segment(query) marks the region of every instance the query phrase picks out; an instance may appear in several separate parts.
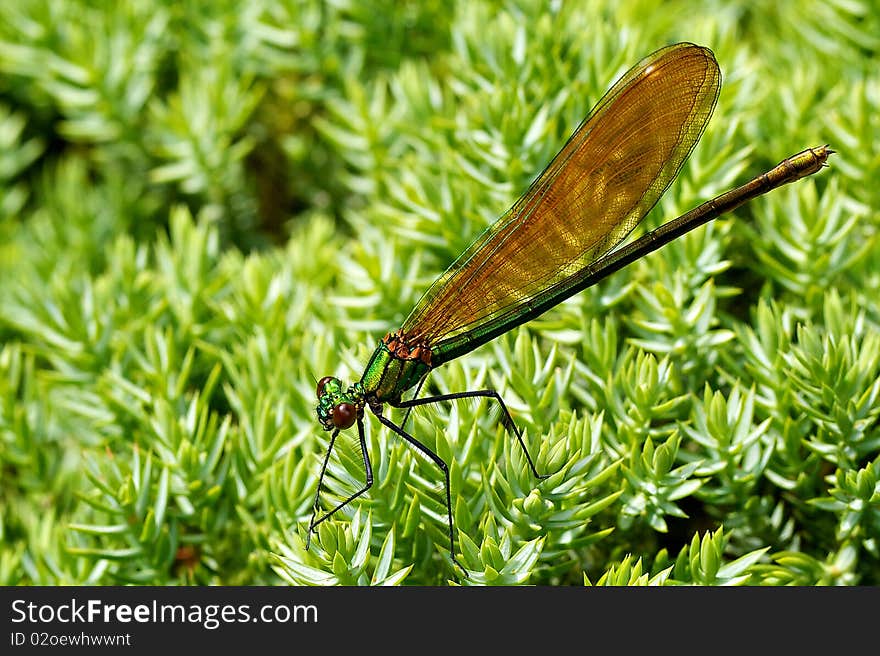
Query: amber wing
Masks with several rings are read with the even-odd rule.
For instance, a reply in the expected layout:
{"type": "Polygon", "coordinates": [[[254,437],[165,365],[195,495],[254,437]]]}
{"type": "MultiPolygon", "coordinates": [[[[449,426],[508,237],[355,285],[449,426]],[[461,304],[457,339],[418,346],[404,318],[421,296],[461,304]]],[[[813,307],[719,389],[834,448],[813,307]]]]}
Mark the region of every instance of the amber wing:
{"type": "Polygon", "coordinates": [[[436,363],[444,361],[444,351],[461,355],[463,342],[480,344],[479,334],[509,322],[512,328],[518,313],[525,312],[538,297],[545,299],[558,286],[556,304],[565,298],[565,287],[602,255],[613,249],[633,230],[663,194],[698,141],[714,109],[721,82],[720,71],[711,50],[683,42],[661,49],[645,58],[619,79],[587,116],[553,160],[516,203],[469,246],[426,293],[403,325],[404,333],[433,347],[436,363]]]}

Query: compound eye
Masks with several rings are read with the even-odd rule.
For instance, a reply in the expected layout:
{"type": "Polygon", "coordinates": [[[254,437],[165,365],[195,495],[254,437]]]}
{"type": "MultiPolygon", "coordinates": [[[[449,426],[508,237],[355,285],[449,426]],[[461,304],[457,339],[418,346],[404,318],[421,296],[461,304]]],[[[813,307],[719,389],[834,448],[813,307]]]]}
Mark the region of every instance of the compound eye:
{"type": "Polygon", "coordinates": [[[357,411],[354,405],[349,403],[342,403],[335,406],[331,413],[333,424],[339,429],[346,429],[352,426],[356,419],[357,411]]]}
{"type": "Polygon", "coordinates": [[[318,381],[316,389],[317,397],[320,399],[324,392],[325,387],[329,382],[334,380],[334,377],[326,376],[318,381]]]}

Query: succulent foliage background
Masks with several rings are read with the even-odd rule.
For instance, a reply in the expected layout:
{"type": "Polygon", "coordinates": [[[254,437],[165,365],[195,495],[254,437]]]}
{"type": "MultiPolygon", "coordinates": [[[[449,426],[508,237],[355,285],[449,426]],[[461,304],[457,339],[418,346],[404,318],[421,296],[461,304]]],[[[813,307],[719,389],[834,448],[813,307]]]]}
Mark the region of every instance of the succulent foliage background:
{"type": "MultiPolygon", "coordinates": [[[[496,387],[506,399],[548,479],[539,483],[485,401],[412,413],[410,429],[450,462],[459,558],[471,574],[466,584],[880,584],[880,186],[880,7],[871,0],[809,0],[805,2],[571,2],[284,0],[192,2],[18,0],[0,5],[0,584],[439,584],[452,580],[438,471],[373,420],[367,419],[376,482],[369,493],[325,524],[307,553],[303,539],[326,437],[314,418],[316,377],[357,378],[378,337],[400,324],[426,287],[478,233],[511,204],[615,79],[642,56],[678,40],[712,47],[725,77],[714,119],[677,181],[643,223],[652,228],[806,147],[829,143],[837,152],[826,171],[775,192],[675,242],[531,323],[434,372],[426,393],[496,387]]],[[[325,506],[363,479],[352,435],[332,459],[325,506]]]]}

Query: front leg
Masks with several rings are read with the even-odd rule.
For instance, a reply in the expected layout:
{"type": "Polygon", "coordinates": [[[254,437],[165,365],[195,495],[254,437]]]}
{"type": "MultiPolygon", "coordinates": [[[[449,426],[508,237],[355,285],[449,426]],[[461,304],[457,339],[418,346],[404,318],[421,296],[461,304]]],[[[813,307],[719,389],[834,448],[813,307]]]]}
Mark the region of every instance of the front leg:
{"type": "Polygon", "coordinates": [[[366,479],[364,487],[350,496],[331,510],[316,520],[315,519],[318,509],[318,502],[321,486],[334,442],[339,432],[338,428],[333,432],[322,467],[316,492],[312,516],[306,542],[306,550],[309,550],[311,536],[317,525],[324,521],[371,488],[373,481],[373,477],[371,465],[365,441],[365,432],[362,418],[358,416],[357,424],[360,446],[364,464],[366,479]]]}

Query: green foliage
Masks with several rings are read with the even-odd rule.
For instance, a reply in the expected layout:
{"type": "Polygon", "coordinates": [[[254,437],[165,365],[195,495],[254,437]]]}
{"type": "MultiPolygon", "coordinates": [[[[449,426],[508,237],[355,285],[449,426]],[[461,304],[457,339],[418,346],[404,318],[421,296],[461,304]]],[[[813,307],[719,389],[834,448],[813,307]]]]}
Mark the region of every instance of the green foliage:
{"type": "MultiPolygon", "coordinates": [[[[872,2],[751,3],[620,2],[386,2],[293,0],[199,3],[24,0],[0,4],[0,584],[254,584],[347,585],[447,584],[754,585],[880,584],[880,212],[880,80],[880,14],[872,2]],[[314,418],[314,382],[325,374],[357,380],[379,336],[398,326],[437,274],[517,197],[619,74],[654,49],[682,39],[712,47],[725,77],[717,109],[700,145],[644,225],[652,228],[806,147],[828,142],[836,151],[826,171],[776,191],[676,241],[511,333],[433,372],[423,394],[497,388],[546,480],[535,480],[516,440],[500,424],[497,403],[484,399],[414,409],[406,428],[449,463],[460,574],[450,561],[441,471],[366,415],[374,485],[320,528],[306,551],[305,536],[327,437],[314,418]]],[[[325,511],[362,487],[365,473],[354,430],[345,432],[333,452],[320,502],[325,511]]]]}
{"type": "Polygon", "coordinates": [[[394,529],[389,530],[377,555],[373,558],[370,552],[372,525],[369,516],[362,522],[360,513],[356,513],[350,524],[334,526],[326,523],[321,525],[318,530],[320,537],[314,553],[305,551],[297,540],[294,545],[279,544],[273,557],[275,570],[284,581],[294,585],[398,585],[404,581],[413,568],[412,564],[392,572],[391,568],[395,553],[394,529]],[[321,567],[315,567],[305,564],[314,561],[321,567]],[[371,564],[371,571],[367,571],[367,564],[371,564]]]}

